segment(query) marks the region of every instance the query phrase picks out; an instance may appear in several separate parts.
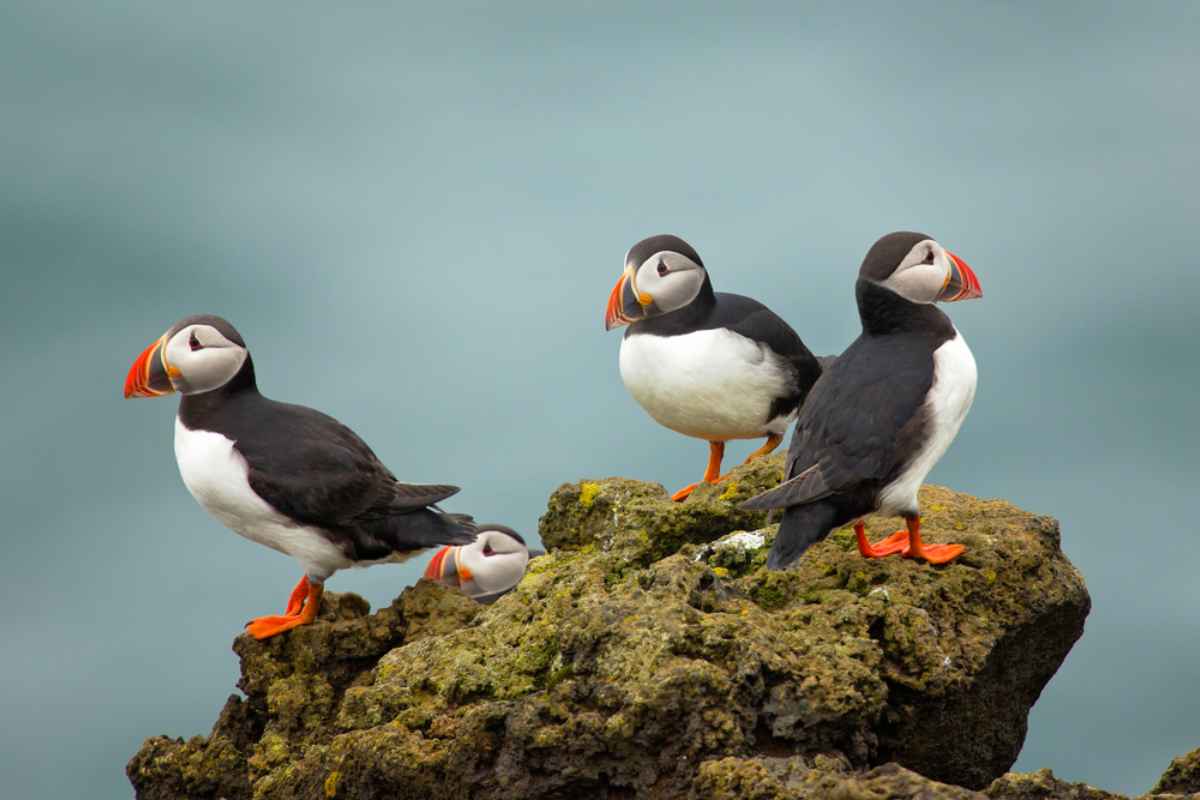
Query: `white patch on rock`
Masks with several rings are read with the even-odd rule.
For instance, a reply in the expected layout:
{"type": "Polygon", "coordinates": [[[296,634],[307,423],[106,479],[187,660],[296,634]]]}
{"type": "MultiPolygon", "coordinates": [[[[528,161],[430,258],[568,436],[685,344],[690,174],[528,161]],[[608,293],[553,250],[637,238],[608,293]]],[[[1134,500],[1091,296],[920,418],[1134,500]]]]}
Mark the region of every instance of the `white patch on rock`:
{"type": "Polygon", "coordinates": [[[707,544],[695,557],[694,561],[703,561],[710,557],[717,552],[733,550],[744,552],[760,549],[765,545],[765,536],[758,532],[736,531],[707,544]]]}

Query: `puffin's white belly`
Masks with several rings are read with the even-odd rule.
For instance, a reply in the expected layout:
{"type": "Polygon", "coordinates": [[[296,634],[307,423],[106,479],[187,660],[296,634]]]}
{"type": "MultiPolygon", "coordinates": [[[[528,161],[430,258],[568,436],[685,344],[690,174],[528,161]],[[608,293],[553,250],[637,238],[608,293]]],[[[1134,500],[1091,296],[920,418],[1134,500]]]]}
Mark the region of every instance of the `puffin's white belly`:
{"type": "Polygon", "coordinates": [[[248,466],[242,455],[235,450],[233,441],[215,432],[188,429],[177,417],[175,427],[175,452],[181,476],[190,493],[209,513],[241,536],[291,556],[301,563],[310,578],[322,580],[337,570],[352,565],[350,560],[316,529],[299,524],[279,513],[253,491],[248,482],[248,466]]]}
{"type": "Polygon", "coordinates": [[[790,377],[788,366],[764,345],[726,329],[711,329],[678,336],[631,335],[622,339],[619,362],[623,382],[638,403],[659,423],[682,434],[708,440],[744,439],[785,432],[795,413],[767,420],[774,399],[787,394],[790,377]]]}
{"type": "Polygon", "coordinates": [[[917,512],[917,493],[924,480],[955,438],[973,402],[977,384],[977,369],[975,360],[963,337],[956,332],[955,338],[944,342],[934,353],[934,379],[926,399],[924,413],[929,414],[930,426],[927,440],[907,467],[893,483],[884,488],[880,495],[880,512],[897,515],[917,512]]]}

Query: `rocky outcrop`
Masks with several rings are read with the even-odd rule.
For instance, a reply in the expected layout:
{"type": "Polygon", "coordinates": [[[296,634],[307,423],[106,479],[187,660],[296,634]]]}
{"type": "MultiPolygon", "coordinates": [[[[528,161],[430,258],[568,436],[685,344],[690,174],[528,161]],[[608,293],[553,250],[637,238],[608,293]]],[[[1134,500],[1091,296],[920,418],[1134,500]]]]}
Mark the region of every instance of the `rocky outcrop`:
{"type": "Polygon", "coordinates": [[[1173,759],[1167,770],[1156,784],[1152,791],[1158,793],[1176,793],[1180,794],[1191,793],[1200,794],[1200,747],[1186,754],[1173,759]]]}
{"type": "MultiPolygon", "coordinates": [[[[1082,783],[1070,783],[1057,778],[1047,769],[1028,774],[1007,773],[979,792],[931,780],[893,763],[867,770],[854,771],[844,760],[828,756],[807,759],[803,757],[739,759],[729,758],[706,762],[700,767],[694,796],[712,800],[906,800],[1130,800],[1123,796],[1107,792],[1082,783]]],[[[1189,794],[1158,793],[1142,795],[1138,800],[1175,800],[1197,797],[1189,794]]]]}
{"type": "MultiPolygon", "coordinates": [[[[210,736],[187,740],[150,738],[127,767],[140,798],[612,798],[973,797],[992,792],[1023,744],[1028,710],[1080,634],[1090,602],[1082,579],[1060,551],[1057,523],[999,501],[981,500],[931,486],[922,491],[928,541],[963,541],[969,550],[958,562],[940,568],[901,559],[862,560],[848,531],[837,531],[784,573],[763,567],[775,529],[762,514],[739,511],[736,503],[779,481],[780,463],[773,459],[737,469],[731,479],[676,505],[659,485],[616,479],[566,484],[553,494],[539,530],[550,554],[536,561],[516,591],[483,608],[444,588],[421,581],[375,615],[354,595],[329,594],[320,622],[264,642],[238,637],[244,699],[232,696],[210,736]]],[[[875,537],[891,531],[894,520],[868,520],[875,537]]]]}

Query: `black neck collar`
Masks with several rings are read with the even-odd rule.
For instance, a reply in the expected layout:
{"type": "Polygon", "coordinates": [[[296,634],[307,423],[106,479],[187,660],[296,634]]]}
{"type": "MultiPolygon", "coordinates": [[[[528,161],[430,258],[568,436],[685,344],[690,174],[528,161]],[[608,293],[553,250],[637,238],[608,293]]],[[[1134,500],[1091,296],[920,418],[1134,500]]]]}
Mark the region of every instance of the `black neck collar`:
{"type": "Polygon", "coordinates": [[[251,396],[261,397],[257,388],[254,369],[251,357],[248,353],[242,366],[232,379],[219,388],[203,393],[184,395],[180,400],[179,417],[189,429],[194,429],[214,414],[227,403],[236,398],[251,396]]]}
{"type": "Polygon", "coordinates": [[[909,301],[891,290],[864,278],[859,278],[856,284],[856,297],[864,333],[875,336],[899,333],[921,333],[948,338],[954,337],[954,328],[949,318],[933,304],[922,304],[909,301]]]}

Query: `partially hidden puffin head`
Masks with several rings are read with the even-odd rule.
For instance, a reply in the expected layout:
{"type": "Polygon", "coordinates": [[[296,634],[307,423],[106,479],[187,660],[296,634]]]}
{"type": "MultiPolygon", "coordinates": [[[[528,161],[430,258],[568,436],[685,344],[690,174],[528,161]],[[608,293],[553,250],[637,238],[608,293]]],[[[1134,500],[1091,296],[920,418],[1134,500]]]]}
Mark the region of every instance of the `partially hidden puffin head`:
{"type": "Polygon", "coordinates": [[[684,240],[674,235],[664,234],[646,238],[634,245],[626,254],[624,272],[610,294],[605,315],[606,330],[675,311],[693,302],[709,284],[708,275],[698,253],[684,240]]]}
{"type": "Polygon", "coordinates": [[[475,542],[465,545],[443,547],[434,554],[424,573],[424,578],[454,587],[478,602],[491,602],[512,589],[519,583],[531,558],[541,555],[540,551],[531,551],[520,534],[503,524],[479,524],[475,542]]]}
{"type": "Polygon", "coordinates": [[[881,237],[866,254],[859,273],[860,278],[873,282],[890,290],[913,303],[928,304],[940,301],[949,302],[982,297],[982,290],[978,278],[966,262],[926,234],[914,232],[894,232],[881,237]]]}
{"type": "Polygon", "coordinates": [[[193,315],[178,321],[139,355],[128,372],[124,386],[124,397],[159,397],[177,392],[187,395],[204,393],[223,387],[248,367],[249,353],[241,336],[228,321],[213,315],[193,315]]]}

